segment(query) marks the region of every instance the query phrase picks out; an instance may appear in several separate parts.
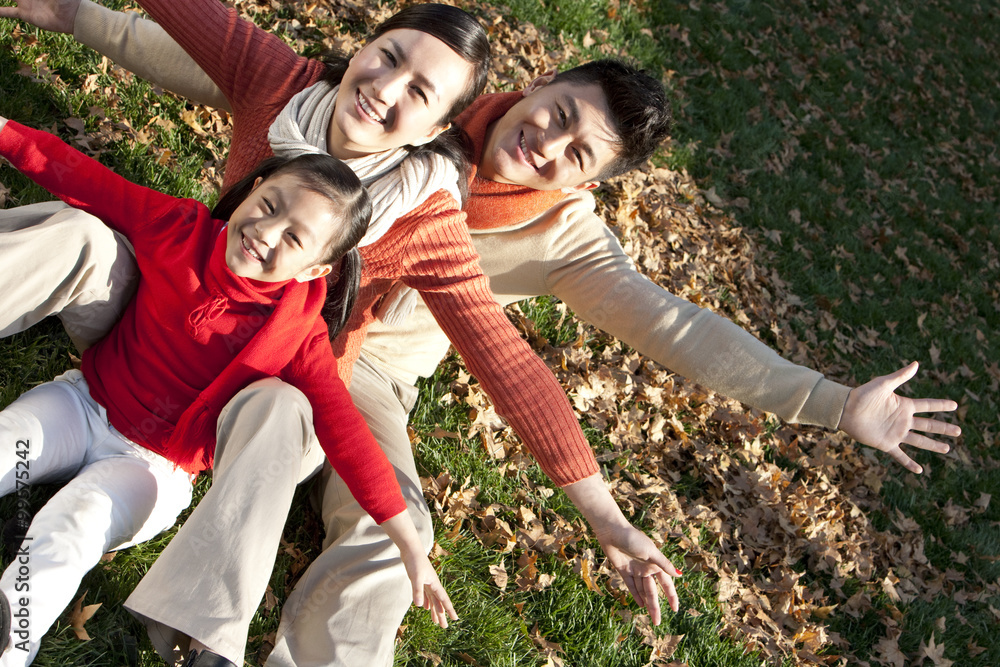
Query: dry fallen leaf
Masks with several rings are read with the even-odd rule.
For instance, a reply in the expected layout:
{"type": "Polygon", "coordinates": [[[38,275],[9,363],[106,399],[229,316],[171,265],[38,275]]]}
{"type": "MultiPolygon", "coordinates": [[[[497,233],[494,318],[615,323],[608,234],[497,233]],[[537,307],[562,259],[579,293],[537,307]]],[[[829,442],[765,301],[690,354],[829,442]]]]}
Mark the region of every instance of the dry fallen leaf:
{"type": "Polygon", "coordinates": [[[96,612],[102,605],[101,603],[83,606],[83,601],[86,595],[87,591],[86,590],[74,604],[69,614],[68,619],[70,625],[79,640],[84,641],[90,641],[91,638],[85,629],[84,625],[96,612]]]}
{"type": "Polygon", "coordinates": [[[922,640],[918,650],[918,660],[929,659],[933,662],[934,667],[950,667],[954,664],[953,661],[944,658],[945,646],[944,642],[937,646],[933,632],[927,645],[922,640]]]}
{"type": "Polygon", "coordinates": [[[504,565],[500,564],[501,565],[493,565],[489,567],[489,571],[495,584],[499,587],[501,591],[505,590],[507,586],[509,578],[508,574],[504,565]]]}

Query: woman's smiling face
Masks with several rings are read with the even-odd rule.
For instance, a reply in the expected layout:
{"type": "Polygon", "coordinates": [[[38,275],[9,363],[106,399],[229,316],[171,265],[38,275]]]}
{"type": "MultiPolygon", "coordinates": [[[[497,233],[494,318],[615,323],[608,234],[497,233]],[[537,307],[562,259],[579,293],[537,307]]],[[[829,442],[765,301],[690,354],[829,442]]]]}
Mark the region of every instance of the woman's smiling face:
{"type": "Polygon", "coordinates": [[[341,83],[328,135],[328,149],[331,154],[342,159],[357,157],[398,147],[422,145],[432,140],[448,126],[441,121],[466,89],[473,74],[473,66],[440,40],[426,33],[411,29],[389,30],[370,42],[352,58],[341,83]]]}

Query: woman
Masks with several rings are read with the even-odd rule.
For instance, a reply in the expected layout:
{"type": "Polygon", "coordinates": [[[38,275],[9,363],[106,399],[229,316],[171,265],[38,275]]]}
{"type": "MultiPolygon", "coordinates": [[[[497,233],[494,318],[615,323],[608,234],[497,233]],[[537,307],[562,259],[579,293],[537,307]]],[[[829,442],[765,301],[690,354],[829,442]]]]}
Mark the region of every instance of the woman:
{"type": "MultiPolygon", "coordinates": [[[[595,477],[597,466],[558,385],[517,336],[489,294],[454,202],[444,194],[432,194],[416,211],[397,220],[377,241],[362,249],[367,269],[350,334],[335,341],[335,352],[344,358],[356,354],[366,326],[374,319],[374,304],[399,281],[418,290],[503,414],[526,441],[546,471],[560,486],[595,477]]],[[[294,56],[278,39],[258,33],[218,5],[187,2],[173,4],[156,1],[144,5],[224,91],[234,111],[235,132],[227,179],[237,176],[245,165],[270,150],[263,137],[265,128],[278,135],[278,146],[326,142],[332,152],[343,148],[364,159],[388,145],[388,135],[406,126],[396,114],[422,107],[417,101],[440,102],[439,92],[457,78],[444,79],[430,92],[414,76],[398,81],[392,74],[401,63],[413,69],[412,42],[384,31],[350,62],[372,68],[356,74],[349,67],[340,90],[350,87],[350,103],[326,100],[335,129],[317,129],[312,121],[324,119],[322,94],[293,100],[296,94],[322,76],[320,64],[294,56]],[[290,100],[293,110],[281,114],[276,132],[273,120],[290,100]],[[416,96],[401,99],[400,92],[416,96]]],[[[128,603],[142,617],[164,616],[163,608],[173,607],[182,619],[165,624],[214,648],[224,646],[232,656],[245,639],[229,631],[205,630],[205,618],[190,611],[205,604],[203,587],[192,586],[165,597],[174,579],[160,573],[183,572],[192,559],[223,538],[205,540],[204,535],[226,536],[226,504],[211,497],[240,498],[249,485],[238,481],[228,485],[220,474],[214,486],[128,603]],[[184,542],[195,544],[174,558],[184,542]]],[[[659,580],[676,609],[676,597],[669,578],[675,571],[646,537],[634,530],[622,551],[659,580]]],[[[422,508],[419,489],[413,486],[412,462],[407,451],[398,464],[413,509],[422,508]]],[[[438,118],[424,134],[409,137],[409,141],[430,147],[430,130],[443,129],[446,118],[438,118]]],[[[169,632],[157,646],[180,644],[186,640],[169,632]]],[[[243,411],[262,418],[277,411],[244,407],[243,411]]],[[[238,419],[252,433],[261,433],[262,424],[238,419]]],[[[232,523],[258,525],[243,515],[231,518],[232,523]]],[[[261,594],[248,595],[251,614],[261,594]]],[[[268,491],[288,485],[269,480],[268,491]]],[[[240,614],[224,610],[214,617],[234,617],[240,614]]],[[[349,576],[365,576],[362,563],[349,576]]],[[[235,586],[226,576],[227,593],[235,586]]],[[[246,568],[236,568],[234,576],[246,573],[246,568]]]]}

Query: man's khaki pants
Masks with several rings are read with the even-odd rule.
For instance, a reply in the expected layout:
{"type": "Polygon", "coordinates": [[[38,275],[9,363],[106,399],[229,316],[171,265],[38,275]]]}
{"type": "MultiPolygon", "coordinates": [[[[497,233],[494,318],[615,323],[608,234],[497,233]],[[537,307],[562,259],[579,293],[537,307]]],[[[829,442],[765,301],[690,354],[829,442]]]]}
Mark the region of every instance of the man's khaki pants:
{"type": "Polygon", "coordinates": [[[81,351],[101,339],[119,319],[133,294],[137,271],[134,258],[125,241],[95,217],[56,201],[0,211],[0,306],[0,338],[25,330],[50,315],[58,315],[74,343],[81,351]]]}

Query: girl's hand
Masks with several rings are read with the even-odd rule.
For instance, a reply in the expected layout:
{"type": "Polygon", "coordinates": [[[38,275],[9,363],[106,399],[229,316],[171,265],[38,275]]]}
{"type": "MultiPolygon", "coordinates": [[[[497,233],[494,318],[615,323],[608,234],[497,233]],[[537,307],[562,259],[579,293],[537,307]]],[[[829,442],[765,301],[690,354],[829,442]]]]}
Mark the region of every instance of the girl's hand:
{"type": "Polygon", "coordinates": [[[411,583],[414,605],[430,610],[434,623],[443,628],[448,627],[448,619],[457,620],[458,616],[434,569],[424,551],[420,538],[408,512],[404,511],[382,523],[381,528],[388,534],[400,551],[403,563],[411,583]]]}
{"type": "Polygon", "coordinates": [[[919,474],[923,469],[900,449],[901,443],[942,454],[949,452],[949,445],[927,437],[919,432],[956,437],[962,433],[958,426],[934,419],[917,417],[916,414],[954,411],[957,407],[956,402],[945,399],[912,399],[895,394],[895,390],[915,375],[919,367],[917,361],[889,375],[878,377],[859,387],[853,389],[849,394],[839,428],[861,443],[886,452],[910,471],[919,474]]]}
{"type": "Polygon", "coordinates": [[[72,34],[74,30],[75,18],[80,5],[80,0],[16,0],[16,6],[11,7],[7,6],[0,7],[0,17],[18,19],[45,30],[72,34]]]}
{"type": "Polygon", "coordinates": [[[429,610],[434,623],[443,628],[447,628],[449,617],[452,621],[459,619],[448,595],[429,561],[426,557],[421,556],[409,564],[404,557],[404,564],[411,582],[414,605],[429,610]]]}

